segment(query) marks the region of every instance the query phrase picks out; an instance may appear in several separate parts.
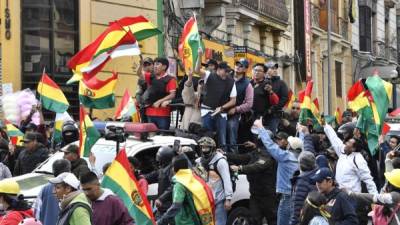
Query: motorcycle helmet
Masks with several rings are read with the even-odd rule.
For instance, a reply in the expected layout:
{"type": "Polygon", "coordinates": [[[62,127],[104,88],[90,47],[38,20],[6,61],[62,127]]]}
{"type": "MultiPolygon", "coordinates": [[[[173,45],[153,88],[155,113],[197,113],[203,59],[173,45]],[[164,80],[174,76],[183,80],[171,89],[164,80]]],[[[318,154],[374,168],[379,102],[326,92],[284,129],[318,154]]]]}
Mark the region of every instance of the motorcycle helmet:
{"type": "Polygon", "coordinates": [[[74,121],[65,121],[62,128],[62,137],[65,145],[66,145],[73,142],[78,140],[79,138],[79,130],[77,126],[74,121]]]}
{"type": "Polygon", "coordinates": [[[175,155],[175,153],[173,149],[168,146],[163,146],[159,148],[156,155],[156,161],[161,165],[159,166],[164,167],[172,162],[172,160],[175,155]]]}

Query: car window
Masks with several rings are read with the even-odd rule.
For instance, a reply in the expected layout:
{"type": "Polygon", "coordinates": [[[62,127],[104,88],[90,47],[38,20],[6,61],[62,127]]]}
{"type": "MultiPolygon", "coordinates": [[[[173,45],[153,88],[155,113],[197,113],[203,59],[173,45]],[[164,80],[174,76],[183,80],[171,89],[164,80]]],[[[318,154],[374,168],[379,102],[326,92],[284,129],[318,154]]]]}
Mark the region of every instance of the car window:
{"type": "Polygon", "coordinates": [[[53,177],[50,175],[46,175],[42,174],[44,175],[35,176],[26,178],[25,179],[17,180],[17,182],[21,188],[22,192],[24,190],[28,190],[39,186],[47,184],[49,179],[53,177]]]}
{"type": "Polygon", "coordinates": [[[140,170],[142,174],[146,174],[151,172],[157,169],[156,154],[160,146],[156,146],[158,147],[153,147],[145,149],[142,150],[133,155],[131,156],[133,156],[139,160],[140,164],[140,165],[138,169],[140,170]]]}

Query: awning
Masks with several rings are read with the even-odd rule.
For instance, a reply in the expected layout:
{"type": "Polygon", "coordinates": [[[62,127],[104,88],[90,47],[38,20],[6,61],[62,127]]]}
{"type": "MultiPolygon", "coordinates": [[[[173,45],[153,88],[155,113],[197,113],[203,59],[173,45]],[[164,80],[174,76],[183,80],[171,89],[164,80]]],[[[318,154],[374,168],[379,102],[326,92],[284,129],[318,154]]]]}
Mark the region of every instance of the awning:
{"type": "Polygon", "coordinates": [[[387,80],[392,79],[398,77],[397,70],[396,71],[397,66],[372,66],[368,67],[361,69],[359,78],[366,78],[373,75],[374,71],[377,70],[380,77],[387,80]]]}

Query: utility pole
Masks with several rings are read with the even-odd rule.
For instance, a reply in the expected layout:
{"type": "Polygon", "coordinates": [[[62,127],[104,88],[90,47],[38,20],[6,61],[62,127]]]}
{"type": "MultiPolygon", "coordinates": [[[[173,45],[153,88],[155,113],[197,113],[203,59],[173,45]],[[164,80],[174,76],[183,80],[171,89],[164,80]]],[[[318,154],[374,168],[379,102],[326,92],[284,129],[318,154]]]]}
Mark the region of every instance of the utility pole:
{"type": "Polygon", "coordinates": [[[327,95],[328,99],[327,98],[328,106],[328,113],[330,116],[332,106],[331,103],[332,103],[331,98],[332,81],[331,76],[331,29],[332,31],[331,22],[331,0],[327,0],[328,18],[328,29],[327,33],[328,47],[327,52],[328,50],[328,70],[327,77],[326,81],[328,86],[328,91],[327,95]]]}

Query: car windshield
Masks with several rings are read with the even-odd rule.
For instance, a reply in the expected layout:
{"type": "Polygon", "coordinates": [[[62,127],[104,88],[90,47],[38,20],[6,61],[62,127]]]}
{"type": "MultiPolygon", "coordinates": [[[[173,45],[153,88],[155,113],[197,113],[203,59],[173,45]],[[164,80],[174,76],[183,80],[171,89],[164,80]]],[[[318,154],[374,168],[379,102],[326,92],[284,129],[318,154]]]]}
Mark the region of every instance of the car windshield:
{"type": "MultiPolygon", "coordinates": [[[[116,154],[115,150],[116,146],[112,145],[101,145],[97,144],[92,147],[92,151],[96,158],[96,160],[95,167],[98,172],[102,172],[102,168],[106,163],[110,162],[114,159],[116,154]]],[[[52,165],[56,160],[61,159],[63,158],[64,154],[63,152],[57,152],[51,156],[43,163],[37,168],[36,168],[34,172],[39,173],[48,174],[52,174],[52,165]]],[[[84,158],[88,163],[89,166],[88,158],[84,158]]]]}
{"type": "Polygon", "coordinates": [[[49,175],[38,175],[40,176],[36,176],[25,178],[26,179],[17,180],[17,182],[21,188],[22,191],[31,189],[48,183],[48,180],[53,176],[49,175]]]}

